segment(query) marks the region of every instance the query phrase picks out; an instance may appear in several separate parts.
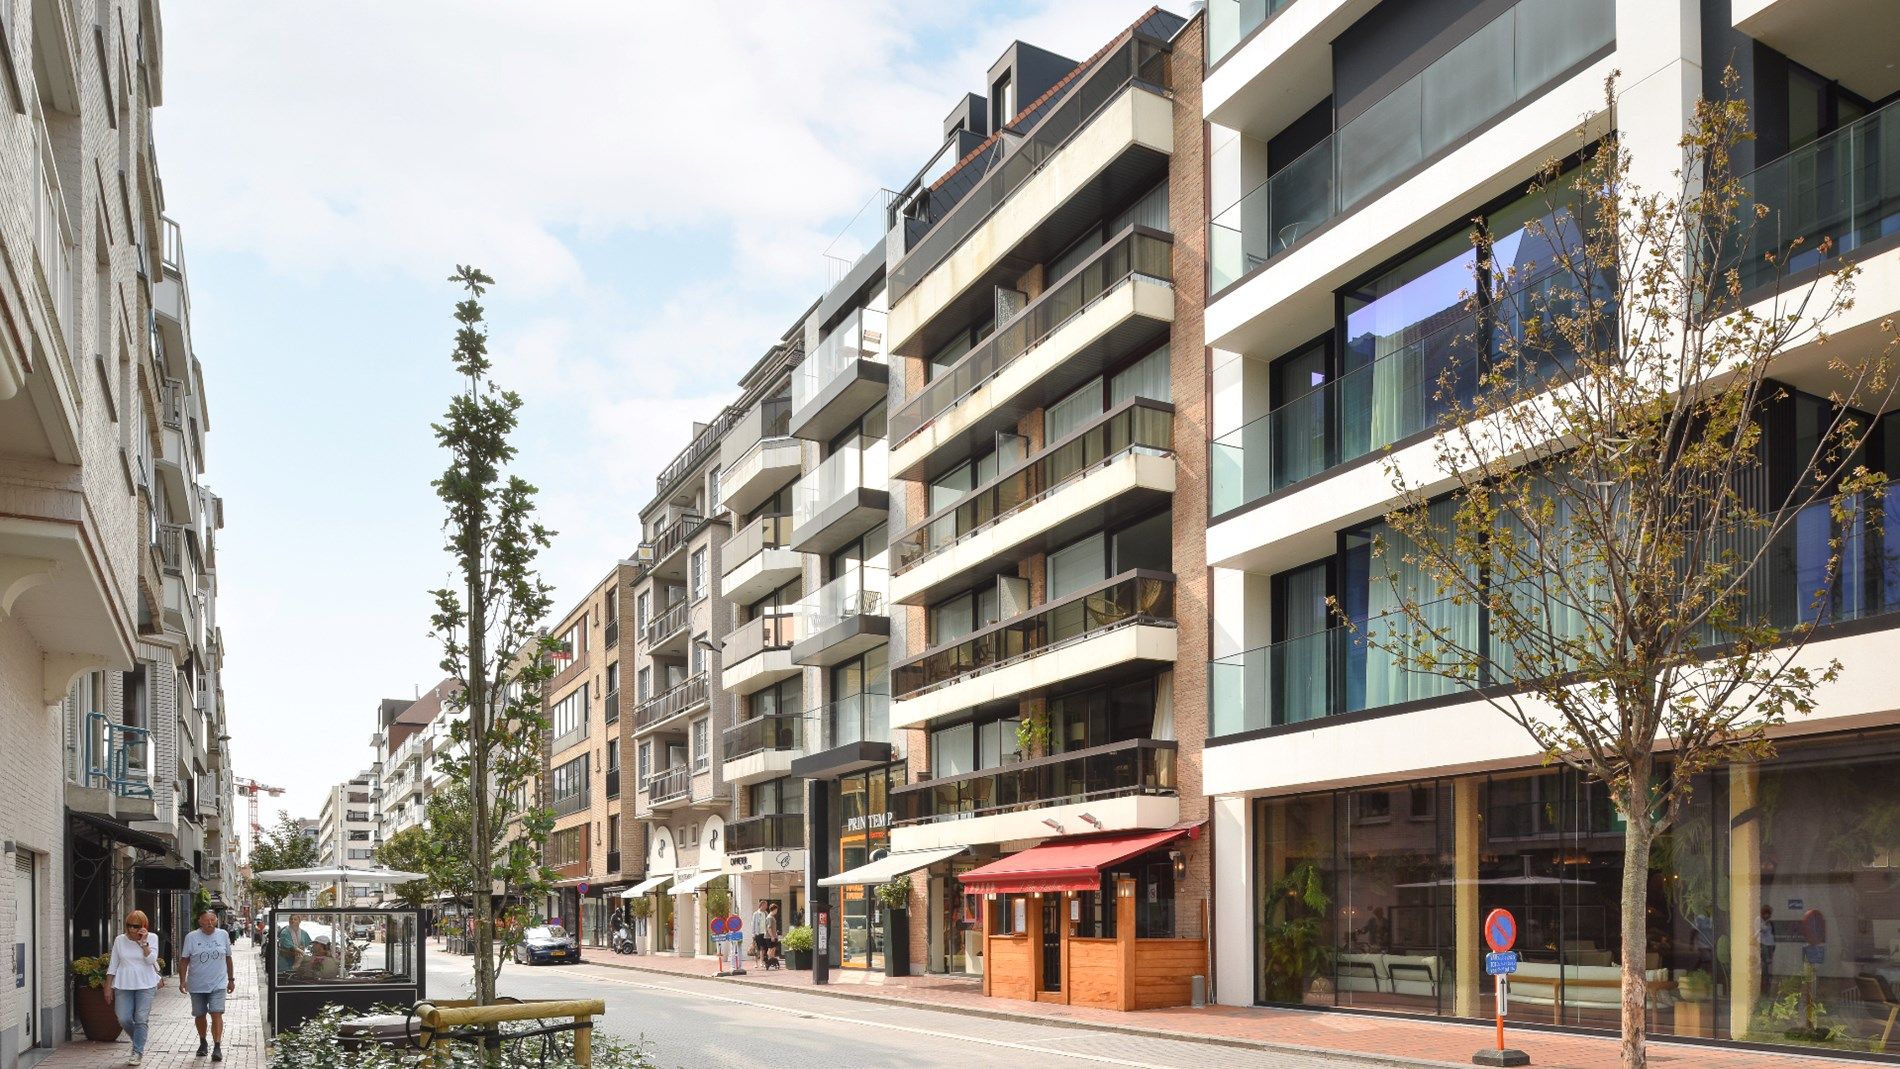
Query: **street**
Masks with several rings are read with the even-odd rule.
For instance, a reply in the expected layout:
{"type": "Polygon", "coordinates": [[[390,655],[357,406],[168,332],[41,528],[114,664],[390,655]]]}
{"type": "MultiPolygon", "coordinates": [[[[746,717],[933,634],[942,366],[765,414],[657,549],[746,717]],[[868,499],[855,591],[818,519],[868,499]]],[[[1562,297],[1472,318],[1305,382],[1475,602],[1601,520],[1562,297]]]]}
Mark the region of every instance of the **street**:
{"type": "MultiPolygon", "coordinates": [[[[661,1069],[964,1069],[1013,1063],[1043,1069],[1079,1069],[1102,1066],[1153,1069],[1198,1069],[1212,1063],[1243,1069],[1281,1069],[1404,1064],[1339,1056],[1304,1056],[1067,1027],[1037,1025],[906,1006],[589,965],[528,967],[510,964],[502,972],[500,992],[520,998],[602,998],[609,1007],[601,1031],[623,1040],[644,1040],[661,1069]]],[[[429,979],[431,995],[450,998],[467,987],[467,958],[432,954],[429,979]]]]}

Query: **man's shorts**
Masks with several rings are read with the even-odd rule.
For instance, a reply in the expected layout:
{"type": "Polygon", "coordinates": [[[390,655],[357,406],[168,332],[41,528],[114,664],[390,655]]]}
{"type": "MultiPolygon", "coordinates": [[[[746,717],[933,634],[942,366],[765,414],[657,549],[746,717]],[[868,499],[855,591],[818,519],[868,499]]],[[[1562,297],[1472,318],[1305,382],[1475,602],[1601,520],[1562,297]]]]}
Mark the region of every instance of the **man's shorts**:
{"type": "Polygon", "coordinates": [[[211,992],[190,992],[193,1017],[200,1017],[210,1013],[221,1014],[225,1012],[226,1000],[226,989],[220,988],[211,992]]]}

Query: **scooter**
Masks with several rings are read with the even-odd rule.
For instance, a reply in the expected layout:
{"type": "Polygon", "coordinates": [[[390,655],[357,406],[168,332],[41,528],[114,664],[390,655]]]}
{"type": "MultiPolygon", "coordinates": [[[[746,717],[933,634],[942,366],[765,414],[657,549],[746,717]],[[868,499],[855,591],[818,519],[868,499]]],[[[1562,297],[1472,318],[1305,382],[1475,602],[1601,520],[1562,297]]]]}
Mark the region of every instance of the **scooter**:
{"type": "Polygon", "coordinates": [[[635,952],[635,946],[631,935],[622,930],[615,933],[611,941],[611,949],[617,954],[631,954],[635,952]]]}

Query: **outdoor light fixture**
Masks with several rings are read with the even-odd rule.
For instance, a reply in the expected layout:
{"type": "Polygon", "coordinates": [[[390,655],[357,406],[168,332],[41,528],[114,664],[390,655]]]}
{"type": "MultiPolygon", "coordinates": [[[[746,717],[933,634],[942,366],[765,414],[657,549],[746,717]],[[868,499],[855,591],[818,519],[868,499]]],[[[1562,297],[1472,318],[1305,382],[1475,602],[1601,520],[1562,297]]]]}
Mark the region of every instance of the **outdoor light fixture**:
{"type": "Polygon", "coordinates": [[[1186,870],[1186,862],[1185,853],[1178,849],[1169,851],[1169,856],[1173,866],[1176,878],[1184,877],[1186,870]]]}
{"type": "Polygon", "coordinates": [[[1057,834],[1063,834],[1063,827],[1056,821],[1050,818],[1043,818],[1041,822],[1054,830],[1057,834]]]}
{"type": "Polygon", "coordinates": [[[1090,825],[1099,831],[1105,829],[1102,821],[1087,812],[1079,814],[1079,819],[1090,825]]]}

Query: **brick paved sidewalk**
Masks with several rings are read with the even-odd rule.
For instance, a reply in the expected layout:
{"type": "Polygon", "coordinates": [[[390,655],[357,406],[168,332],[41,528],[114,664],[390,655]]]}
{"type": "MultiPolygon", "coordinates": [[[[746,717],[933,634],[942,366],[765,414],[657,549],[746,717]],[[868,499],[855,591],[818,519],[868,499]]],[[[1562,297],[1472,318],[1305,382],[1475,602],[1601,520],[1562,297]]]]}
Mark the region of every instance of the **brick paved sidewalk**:
{"type": "MultiPolygon", "coordinates": [[[[260,956],[251,940],[243,939],[235,949],[237,988],[228,998],[224,1022],[224,1060],[220,1065],[232,1069],[264,1069],[266,1062],[260,986],[260,956]]],[[[198,1038],[191,1013],[189,996],[178,990],[176,977],[170,977],[155,995],[142,1067],[146,1069],[213,1069],[209,1058],[196,1058],[198,1038]]],[[[35,1069],[95,1069],[124,1066],[131,1052],[130,1034],[122,1034],[115,1043],[94,1043],[77,1032],[72,1040],[54,1049],[35,1069]]]]}
{"type": "MultiPolygon", "coordinates": [[[[1345,1052],[1411,1060],[1419,1064],[1470,1065],[1473,1052],[1494,1045],[1494,1031],[1483,1025],[1359,1014],[1221,1006],[1140,1011],[1127,1013],[983,997],[978,982],[939,976],[892,978],[856,970],[833,970],[829,987],[814,987],[809,972],[751,970],[745,977],[726,978],[730,983],[798,989],[809,993],[926,1005],[932,1009],[1005,1019],[1055,1023],[1160,1037],[1314,1052],[1345,1052]]],[[[1838,1069],[1855,1063],[1838,1059],[1679,1043],[1651,1042],[1649,1064],[1657,1069],[1838,1069]]],[[[1616,1069],[1619,1045],[1614,1038],[1518,1028],[1508,1036],[1510,1045],[1526,1051],[1541,1069],[1616,1069]]],[[[651,955],[618,955],[604,952],[587,955],[586,964],[670,975],[713,978],[718,966],[712,959],[651,955]]]]}

